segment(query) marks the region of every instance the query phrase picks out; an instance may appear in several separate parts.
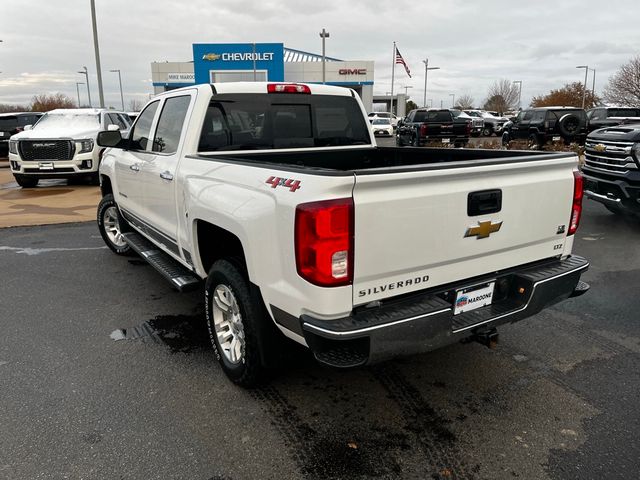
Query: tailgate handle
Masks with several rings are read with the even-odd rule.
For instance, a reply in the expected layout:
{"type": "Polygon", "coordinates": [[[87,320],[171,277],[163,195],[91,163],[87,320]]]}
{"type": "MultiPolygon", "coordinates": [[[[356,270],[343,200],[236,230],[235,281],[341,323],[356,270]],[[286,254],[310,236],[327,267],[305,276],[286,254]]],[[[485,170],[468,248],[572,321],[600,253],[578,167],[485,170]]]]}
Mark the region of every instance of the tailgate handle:
{"type": "Polygon", "coordinates": [[[487,190],[472,192],[468,194],[467,211],[468,216],[476,216],[500,212],[502,205],[502,191],[499,189],[493,189],[491,190],[487,190]]]}

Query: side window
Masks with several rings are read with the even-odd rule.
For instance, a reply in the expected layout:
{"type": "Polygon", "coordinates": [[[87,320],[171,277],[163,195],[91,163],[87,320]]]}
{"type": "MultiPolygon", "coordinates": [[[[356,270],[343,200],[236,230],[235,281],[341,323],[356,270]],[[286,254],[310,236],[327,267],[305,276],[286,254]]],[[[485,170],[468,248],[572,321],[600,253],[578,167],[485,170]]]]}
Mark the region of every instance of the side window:
{"type": "Polygon", "coordinates": [[[159,101],[155,101],[147,106],[143,112],[140,115],[136,124],[132,130],[130,138],[131,138],[131,142],[130,146],[131,150],[146,150],[150,134],[152,122],[159,104],[159,101]]]}
{"type": "Polygon", "coordinates": [[[166,99],[158,121],[157,128],[154,137],[152,150],[156,152],[160,152],[169,154],[177,151],[186,115],[191,99],[188,94],[183,96],[171,97],[166,99]]]}
{"type": "Polygon", "coordinates": [[[122,130],[124,130],[128,128],[127,124],[124,123],[118,114],[112,113],[108,113],[108,117],[107,124],[111,124],[116,125],[122,130]]]}
{"type": "Polygon", "coordinates": [[[524,118],[525,113],[526,112],[523,111],[519,112],[515,120],[516,123],[521,122],[524,118]]]}
{"type": "Polygon", "coordinates": [[[117,115],[120,120],[124,126],[123,128],[129,128],[131,125],[131,123],[128,116],[124,115],[125,114],[118,113],[117,115]]]}
{"type": "Polygon", "coordinates": [[[532,118],[532,122],[543,122],[545,118],[545,111],[535,111],[533,116],[532,118]]]}
{"type": "Polygon", "coordinates": [[[534,112],[535,111],[525,111],[524,114],[524,116],[519,120],[524,121],[529,121],[533,118],[534,112]]]}

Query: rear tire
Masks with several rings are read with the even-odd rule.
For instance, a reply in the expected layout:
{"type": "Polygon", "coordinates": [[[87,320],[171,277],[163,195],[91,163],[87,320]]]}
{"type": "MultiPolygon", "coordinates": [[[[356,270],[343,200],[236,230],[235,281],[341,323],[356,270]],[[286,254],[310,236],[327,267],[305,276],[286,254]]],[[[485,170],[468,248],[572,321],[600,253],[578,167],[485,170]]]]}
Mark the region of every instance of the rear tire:
{"type": "Polygon", "coordinates": [[[103,197],[98,206],[97,213],[97,221],[99,230],[102,237],[107,246],[115,253],[119,255],[134,255],[133,251],[123,238],[122,234],[130,231],[130,227],[119,211],[119,210],[112,194],[108,194],[103,197]]]}
{"type": "Polygon", "coordinates": [[[528,140],[528,148],[531,149],[541,149],[542,145],[539,138],[537,134],[533,133],[529,135],[528,140]]]}
{"type": "Polygon", "coordinates": [[[25,188],[33,188],[37,186],[39,182],[39,178],[37,177],[28,176],[20,175],[14,175],[16,182],[20,187],[25,188]]]}
{"type": "Polygon", "coordinates": [[[267,371],[262,362],[265,347],[264,328],[261,328],[261,323],[270,321],[260,299],[252,292],[248,281],[240,268],[229,259],[222,259],[215,262],[210,269],[205,286],[206,319],[212,345],[223,371],[232,382],[244,388],[252,388],[265,383],[268,378],[267,371]]]}

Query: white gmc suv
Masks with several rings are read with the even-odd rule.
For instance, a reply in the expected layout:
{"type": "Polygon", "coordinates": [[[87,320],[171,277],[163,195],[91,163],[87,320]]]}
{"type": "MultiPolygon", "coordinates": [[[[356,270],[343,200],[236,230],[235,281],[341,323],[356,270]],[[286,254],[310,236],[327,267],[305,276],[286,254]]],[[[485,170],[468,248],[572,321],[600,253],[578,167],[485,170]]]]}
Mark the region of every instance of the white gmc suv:
{"type": "Polygon", "coordinates": [[[492,345],[496,338],[495,326],[529,317],[549,305],[587,291],[588,285],[579,280],[589,263],[571,252],[581,213],[582,185],[576,154],[518,151],[377,147],[359,97],[350,89],[320,85],[276,83],[226,83],[183,88],[160,95],[147,104],[125,139],[118,131],[100,132],[97,144],[107,147],[100,170],[102,196],[97,215],[99,230],[109,248],[119,254],[138,253],[180,290],[203,285],[208,329],[222,368],[232,381],[246,387],[260,382],[282,349],[277,346],[286,337],[309,348],[320,362],[339,367],[354,367],[396,356],[426,351],[469,337],[492,345]]]}
{"type": "Polygon", "coordinates": [[[33,127],[27,126],[24,131],[12,136],[9,142],[9,158],[11,170],[18,184],[24,188],[35,187],[41,178],[69,178],[85,177],[97,184],[99,165],[104,149],[98,148],[95,141],[98,133],[103,130],[120,129],[126,136],[130,127],[130,121],[126,114],[112,110],[83,108],[85,109],[58,109],[45,113],[33,127]]]}

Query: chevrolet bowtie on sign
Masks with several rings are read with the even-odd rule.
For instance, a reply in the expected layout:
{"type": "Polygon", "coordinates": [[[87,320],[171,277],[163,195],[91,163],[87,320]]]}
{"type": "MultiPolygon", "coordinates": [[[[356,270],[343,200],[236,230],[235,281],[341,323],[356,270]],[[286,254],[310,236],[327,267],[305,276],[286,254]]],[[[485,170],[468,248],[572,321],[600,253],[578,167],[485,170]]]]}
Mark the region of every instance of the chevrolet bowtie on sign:
{"type": "Polygon", "coordinates": [[[492,233],[499,231],[503,222],[495,223],[495,224],[490,221],[485,221],[483,222],[478,222],[478,226],[468,228],[465,237],[470,237],[475,236],[479,239],[487,238],[492,233]]]}
{"type": "Polygon", "coordinates": [[[209,53],[204,55],[203,55],[202,59],[205,60],[210,61],[214,61],[220,59],[221,55],[213,53],[209,53]]]}

